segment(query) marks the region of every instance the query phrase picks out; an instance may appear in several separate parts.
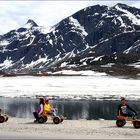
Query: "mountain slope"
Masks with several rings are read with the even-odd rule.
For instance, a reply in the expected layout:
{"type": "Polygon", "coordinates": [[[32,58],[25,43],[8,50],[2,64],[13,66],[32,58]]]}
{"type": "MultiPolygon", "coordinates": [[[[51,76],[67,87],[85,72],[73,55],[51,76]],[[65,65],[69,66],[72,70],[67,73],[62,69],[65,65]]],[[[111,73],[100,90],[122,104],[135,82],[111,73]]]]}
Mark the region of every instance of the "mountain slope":
{"type": "Polygon", "coordinates": [[[68,68],[89,69],[93,68],[95,66],[99,66],[114,63],[114,65],[124,65],[134,63],[138,63],[140,59],[140,9],[126,5],[122,4],[118,4],[112,7],[96,5],[81,10],[67,18],[63,20],[57,24],[49,28],[45,28],[37,25],[33,20],[28,20],[25,26],[20,28],[16,30],[11,31],[6,34],[0,36],[0,69],[5,72],[35,72],[51,70],[58,69],[68,68]]]}

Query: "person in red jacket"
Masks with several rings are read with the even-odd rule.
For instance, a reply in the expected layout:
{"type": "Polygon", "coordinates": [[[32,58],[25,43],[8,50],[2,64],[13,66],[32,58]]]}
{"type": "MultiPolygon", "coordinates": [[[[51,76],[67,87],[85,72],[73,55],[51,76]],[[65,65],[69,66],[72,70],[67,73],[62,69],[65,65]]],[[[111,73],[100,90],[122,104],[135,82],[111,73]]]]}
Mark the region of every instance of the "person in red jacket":
{"type": "Polygon", "coordinates": [[[128,105],[127,106],[125,98],[122,98],[119,106],[118,105],[117,115],[120,115],[126,117],[135,117],[137,114],[137,112],[128,105]]]}

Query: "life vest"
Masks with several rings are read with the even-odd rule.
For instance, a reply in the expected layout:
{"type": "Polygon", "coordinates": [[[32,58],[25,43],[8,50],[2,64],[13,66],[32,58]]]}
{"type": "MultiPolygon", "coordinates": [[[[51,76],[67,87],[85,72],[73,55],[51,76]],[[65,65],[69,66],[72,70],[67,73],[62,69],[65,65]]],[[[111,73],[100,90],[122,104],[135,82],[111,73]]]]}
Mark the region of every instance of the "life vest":
{"type": "Polygon", "coordinates": [[[46,112],[50,112],[51,110],[51,105],[49,104],[44,104],[43,111],[46,112]]]}

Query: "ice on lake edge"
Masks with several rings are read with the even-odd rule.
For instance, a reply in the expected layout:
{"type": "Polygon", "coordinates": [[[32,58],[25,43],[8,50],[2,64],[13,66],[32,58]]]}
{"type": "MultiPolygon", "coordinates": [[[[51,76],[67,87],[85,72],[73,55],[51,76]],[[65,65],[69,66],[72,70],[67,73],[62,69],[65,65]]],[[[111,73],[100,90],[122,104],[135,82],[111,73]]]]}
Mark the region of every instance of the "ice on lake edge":
{"type": "Polygon", "coordinates": [[[71,75],[75,75],[79,74],[83,76],[51,76],[45,77],[41,76],[41,77],[26,76],[20,77],[22,76],[12,77],[0,77],[0,90],[1,88],[0,96],[9,97],[28,97],[35,98],[39,96],[50,96],[54,99],[69,99],[82,100],[80,99],[89,100],[107,100],[120,99],[122,96],[128,98],[126,99],[136,100],[140,99],[140,90],[139,88],[140,80],[128,79],[122,79],[115,77],[108,76],[104,73],[97,73],[93,71],[82,71],[78,72],[69,70],[70,71],[66,70],[64,71],[60,71],[56,73],[71,75]]]}

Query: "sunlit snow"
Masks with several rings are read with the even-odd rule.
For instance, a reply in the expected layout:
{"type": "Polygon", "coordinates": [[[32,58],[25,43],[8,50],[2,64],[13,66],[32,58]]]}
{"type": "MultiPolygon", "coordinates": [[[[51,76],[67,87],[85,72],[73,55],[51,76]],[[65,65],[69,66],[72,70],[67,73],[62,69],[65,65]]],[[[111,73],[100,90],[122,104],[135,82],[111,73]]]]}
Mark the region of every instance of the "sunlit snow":
{"type": "Polygon", "coordinates": [[[9,44],[10,43],[6,40],[2,40],[4,41],[0,41],[0,46],[5,46],[9,44]]]}
{"type": "Polygon", "coordinates": [[[118,6],[114,7],[120,11],[124,12],[125,15],[131,20],[133,24],[140,25],[140,19],[139,19],[133,14],[127,10],[121,8],[117,5],[118,6]]]}
{"type": "Polygon", "coordinates": [[[76,28],[79,28],[82,32],[83,35],[87,36],[88,34],[85,30],[83,26],[81,26],[77,19],[73,18],[74,17],[69,17],[70,22],[76,26],[76,28]]]}
{"type": "Polygon", "coordinates": [[[2,63],[1,62],[0,67],[7,68],[11,66],[12,66],[12,62],[14,61],[7,59],[2,63]]]}
{"type": "Polygon", "coordinates": [[[26,63],[26,68],[32,67],[42,62],[45,63],[47,61],[47,57],[43,58],[40,58],[36,61],[32,61],[31,63],[27,64],[26,63]]]}
{"type": "Polygon", "coordinates": [[[140,80],[126,79],[121,79],[103,75],[102,74],[88,71],[84,73],[89,75],[91,76],[56,76],[36,77],[29,76],[21,77],[0,77],[0,90],[1,88],[0,96],[7,96],[11,97],[22,96],[35,97],[36,95],[45,96],[59,96],[59,98],[73,98],[77,95],[79,98],[88,97],[94,97],[98,98],[103,97],[110,97],[119,98],[123,96],[124,96],[128,99],[140,99],[140,90],[139,86],[140,84],[140,80]]]}

